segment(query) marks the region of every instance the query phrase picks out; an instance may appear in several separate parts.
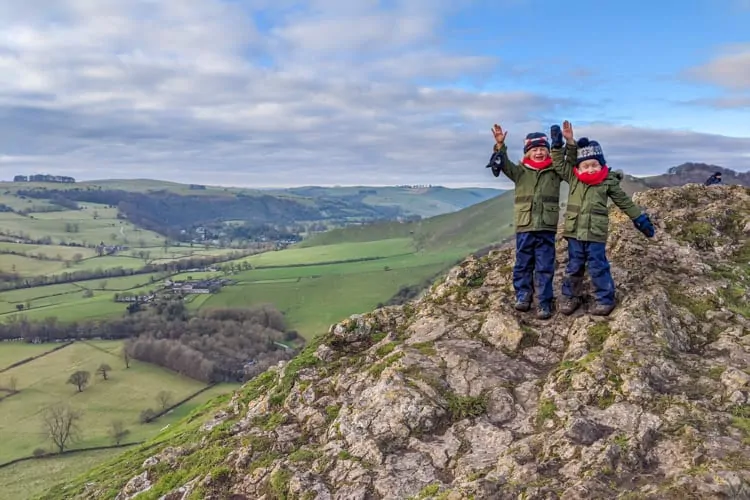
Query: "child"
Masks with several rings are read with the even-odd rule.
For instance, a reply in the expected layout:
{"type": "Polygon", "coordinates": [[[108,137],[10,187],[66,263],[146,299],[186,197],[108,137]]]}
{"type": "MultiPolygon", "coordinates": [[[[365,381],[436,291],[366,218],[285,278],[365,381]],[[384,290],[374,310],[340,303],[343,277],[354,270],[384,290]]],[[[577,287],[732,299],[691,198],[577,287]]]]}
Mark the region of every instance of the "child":
{"type": "Polygon", "coordinates": [[[516,295],[515,310],[526,312],[530,309],[535,288],[538,295],[537,318],[548,319],[552,316],[553,289],[552,284],[555,267],[555,238],[559,217],[559,198],[561,178],[551,166],[550,144],[545,134],[539,132],[527,134],[524,145],[524,157],[519,166],[508,159],[505,138],[508,133],[496,124],[492,130],[496,141],[493,154],[487,167],[491,167],[495,178],[502,171],[515,185],[514,220],[516,235],[516,260],[513,272],[513,284],[516,295]]]}
{"type": "Polygon", "coordinates": [[[565,220],[564,236],[568,242],[569,259],[562,288],[563,297],[560,303],[560,311],[567,315],[572,314],[581,304],[580,290],[586,265],[595,291],[596,304],[589,312],[593,315],[608,316],[615,307],[615,288],[606,254],[606,243],[608,232],[608,210],[607,203],[609,198],[630,217],[636,228],[649,237],[654,237],[654,228],[649,218],[620,187],[621,173],[611,171],[607,165],[599,143],[582,137],[576,144],[572,125],[566,120],[561,133],[559,125],[551,127],[552,149],[555,169],[570,187],[565,220]],[[562,142],[564,136],[566,144],[566,153],[563,159],[562,142]]]}

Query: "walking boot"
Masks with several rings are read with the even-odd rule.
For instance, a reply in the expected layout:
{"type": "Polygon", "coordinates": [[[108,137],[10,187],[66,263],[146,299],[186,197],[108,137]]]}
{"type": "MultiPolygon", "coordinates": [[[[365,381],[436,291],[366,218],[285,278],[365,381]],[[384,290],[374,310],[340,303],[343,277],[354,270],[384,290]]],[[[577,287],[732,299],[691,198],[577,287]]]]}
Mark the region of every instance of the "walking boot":
{"type": "Polygon", "coordinates": [[[615,307],[615,304],[604,304],[598,303],[589,311],[591,315],[600,316],[608,316],[612,312],[615,307]]]}
{"type": "Polygon", "coordinates": [[[546,320],[552,317],[551,305],[547,304],[539,304],[536,315],[537,319],[546,320]]]}
{"type": "Polygon", "coordinates": [[[517,300],[515,304],[515,309],[518,311],[525,312],[529,310],[531,306],[531,302],[527,301],[517,300]]]}
{"type": "Polygon", "coordinates": [[[563,296],[560,300],[558,308],[561,313],[565,315],[569,315],[576,311],[581,304],[581,299],[578,297],[573,297],[563,296]]]}

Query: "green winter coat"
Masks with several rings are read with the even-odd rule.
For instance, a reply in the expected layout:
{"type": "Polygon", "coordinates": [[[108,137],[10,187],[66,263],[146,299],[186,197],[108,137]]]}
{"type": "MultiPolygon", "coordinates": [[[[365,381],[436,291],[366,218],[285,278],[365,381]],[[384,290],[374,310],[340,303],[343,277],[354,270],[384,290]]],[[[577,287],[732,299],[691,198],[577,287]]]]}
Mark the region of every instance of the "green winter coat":
{"type": "Polygon", "coordinates": [[[577,157],[577,146],[573,144],[567,144],[565,154],[561,148],[551,150],[554,168],[559,174],[570,185],[564,228],[564,237],[574,238],[581,241],[598,242],[606,243],[608,232],[609,219],[608,200],[610,199],[633,220],[641,214],[641,210],[623,190],[620,185],[623,175],[618,172],[610,171],[606,179],[600,184],[591,186],[578,180],[573,171],[577,157]]]}
{"type": "Polygon", "coordinates": [[[538,171],[512,162],[508,159],[507,148],[504,143],[499,149],[495,144],[495,152],[499,151],[503,159],[501,170],[515,185],[514,212],[514,221],[516,232],[545,231],[557,231],[560,209],[559,202],[561,178],[557,172],[551,167],[538,171]]]}

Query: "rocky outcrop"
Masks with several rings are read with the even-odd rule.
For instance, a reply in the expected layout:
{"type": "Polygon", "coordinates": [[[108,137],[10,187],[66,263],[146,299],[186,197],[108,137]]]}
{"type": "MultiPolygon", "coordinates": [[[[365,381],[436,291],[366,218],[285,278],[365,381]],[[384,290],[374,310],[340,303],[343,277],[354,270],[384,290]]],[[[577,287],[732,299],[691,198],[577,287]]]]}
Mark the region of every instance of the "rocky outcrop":
{"type": "MultiPolygon", "coordinates": [[[[546,322],[513,310],[512,249],[502,249],[480,259],[467,259],[418,301],[402,306],[386,307],[336,324],[301,355],[262,374],[220,405],[194,414],[165,437],[123,456],[107,476],[90,475],[80,486],[68,486],[66,498],[101,498],[109,491],[121,491],[118,498],[207,499],[456,499],[747,498],[750,493],[750,286],[750,190],[739,186],[712,187],[688,186],[638,193],[635,201],[648,208],[659,231],[654,239],[643,238],[622,213],[612,209],[609,252],[620,305],[608,318],[595,318],[582,309],[569,318],[558,314],[546,322]]],[[[558,244],[558,284],[566,261],[565,241],[558,244]]]]}

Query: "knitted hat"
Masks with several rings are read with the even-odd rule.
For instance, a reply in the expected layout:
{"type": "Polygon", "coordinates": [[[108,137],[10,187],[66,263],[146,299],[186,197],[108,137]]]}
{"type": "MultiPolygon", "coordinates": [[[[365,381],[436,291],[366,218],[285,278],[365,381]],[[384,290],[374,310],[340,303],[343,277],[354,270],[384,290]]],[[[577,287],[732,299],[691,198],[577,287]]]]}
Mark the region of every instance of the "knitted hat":
{"type": "Polygon", "coordinates": [[[577,156],[577,160],[576,164],[580,164],[582,162],[587,160],[596,159],[603,166],[607,164],[604,157],[602,148],[597,141],[589,141],[589,138],[582,137],[577,142],[578,149],[577,156]]]}
{"type": "Polygon", "coordinates": [[[545,147],[550,150],[550,143],[547,137],[544,133],[537,132],[527,134],[524,144],[524,155],[530,150],[536,147],[545,147]]]}

